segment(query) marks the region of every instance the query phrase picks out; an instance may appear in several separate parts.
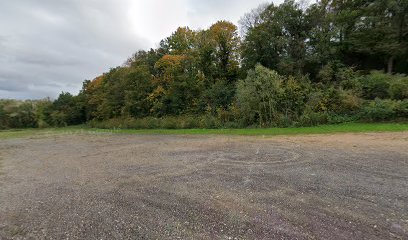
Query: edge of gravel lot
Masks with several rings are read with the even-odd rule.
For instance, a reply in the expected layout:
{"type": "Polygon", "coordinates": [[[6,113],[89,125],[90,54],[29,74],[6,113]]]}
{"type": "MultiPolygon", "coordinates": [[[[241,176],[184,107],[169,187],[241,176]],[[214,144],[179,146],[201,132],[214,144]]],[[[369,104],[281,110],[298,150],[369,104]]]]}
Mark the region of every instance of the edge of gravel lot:
{"type": "Polygon", "coordinates": [[[303,135],[318,134],[352,133],[392,132],[401,132],[408,131],[408,123],[346,123],[348,124],[328,125],[323,125],[311,127],[291,128],[259,128],[237,129],[144,129],[140,130],[132,129],[97,129],[84,126],[79,126],[60,128],[30,129],[20,129],[4,130],[0,131],[0,139],[26,138],[29,137],[43,137],[59,135],[86,134],[123,134],[146,135],[226,135],[259,136],[303,135]]]}

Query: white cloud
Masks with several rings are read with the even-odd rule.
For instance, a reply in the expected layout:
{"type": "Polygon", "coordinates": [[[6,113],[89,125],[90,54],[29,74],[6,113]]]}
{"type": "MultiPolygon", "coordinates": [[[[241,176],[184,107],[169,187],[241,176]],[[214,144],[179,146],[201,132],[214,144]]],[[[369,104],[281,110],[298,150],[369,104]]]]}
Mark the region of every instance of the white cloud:
{"type": "Polygon", "coordinates": [[[161,1],[163,0],[151,0],[147,1],[135,1],[131,4],[130,11],[128,12],[131,23],[132,30],[139,36],[144,36],[149,39],[150,43],[153,44],[170,35],[177,27],[186,25],[188,24],[187,1],[185,0],[161,1]]]}

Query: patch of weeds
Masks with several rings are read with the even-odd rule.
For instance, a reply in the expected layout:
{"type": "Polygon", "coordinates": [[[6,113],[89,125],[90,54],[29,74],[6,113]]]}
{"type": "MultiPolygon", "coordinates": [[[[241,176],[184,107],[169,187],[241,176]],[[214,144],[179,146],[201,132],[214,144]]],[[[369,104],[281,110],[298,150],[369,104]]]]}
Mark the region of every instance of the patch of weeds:
{"type": "Polygon", "coordinates": [[[2,232],[5,233],[6,236],[9,236],[13,238],[17,237],[21,237],[25,235],[25,232],[23,228],[19,226],[13,225],[9,226],[6,226],[2,229],[0,229],[0,236],[3,235],[2,232]]]}

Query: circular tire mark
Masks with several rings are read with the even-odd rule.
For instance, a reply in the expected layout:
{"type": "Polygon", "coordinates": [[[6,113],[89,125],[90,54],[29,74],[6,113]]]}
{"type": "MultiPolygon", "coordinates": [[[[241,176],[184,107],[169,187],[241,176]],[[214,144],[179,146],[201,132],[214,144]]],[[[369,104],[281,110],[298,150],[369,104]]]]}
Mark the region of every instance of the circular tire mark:
{"type": "Polygon", "coordinates": [[[279,151],[271,152],[264,152],[260,151],[260,153],[251,155],[247,153],[242,152],[238,156],[236,153],[232,153],[227,151],[216,154],[218,158],[211,162],[215,164],[227,165],[244,166],[254,165],[255,166],[263,166],[268,165],[283,164],[296,161],[301,158],[302,154],[299,152],[289,149],[279,149],[279,151]]]}

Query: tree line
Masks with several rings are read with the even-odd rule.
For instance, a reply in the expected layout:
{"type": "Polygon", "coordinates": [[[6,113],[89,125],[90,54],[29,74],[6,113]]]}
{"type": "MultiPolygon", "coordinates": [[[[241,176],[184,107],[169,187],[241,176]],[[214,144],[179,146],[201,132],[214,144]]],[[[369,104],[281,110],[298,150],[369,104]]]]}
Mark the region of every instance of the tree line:
{"type": "Polygon", "coordinates": [[[158,48],[136,52],[120,67],[113,68],[92,80],[85,80],[80,94],[74,95],[64,92],[54,101],[48,99],[33,101],[0,100],[0,128],[63,126],[87,123],[95,127],[169,128],[189,128],[301,126],[352,121],[373,121],[406,120],[408,116],[408,60],[408,0],[322,0],[307,6],[292,0],[288,0],[279,5],[264,4],[244,15],[239,22],[239,28],[229,21],[219,21],[207,29],[193,30],[187,27],[180,27],[170,36],[161,41],[158,48]]]}

